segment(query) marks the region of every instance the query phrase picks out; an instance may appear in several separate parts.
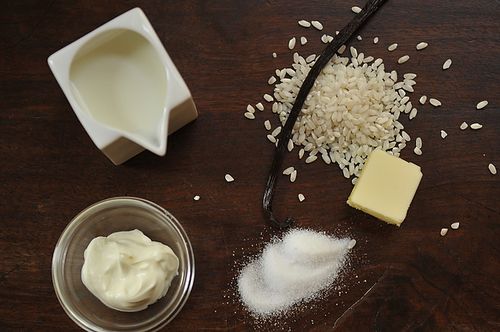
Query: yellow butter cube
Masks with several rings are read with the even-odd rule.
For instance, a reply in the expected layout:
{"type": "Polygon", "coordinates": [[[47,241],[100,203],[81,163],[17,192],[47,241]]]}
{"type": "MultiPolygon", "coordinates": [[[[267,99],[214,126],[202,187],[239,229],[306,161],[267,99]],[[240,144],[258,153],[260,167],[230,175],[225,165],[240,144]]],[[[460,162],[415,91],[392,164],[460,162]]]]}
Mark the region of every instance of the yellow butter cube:
{"type": "Polygon", "coordinates": [[[363,211],[385,222],[399,226],[403,222],[422,177],[422,173],[420,167],[381,150],[374,150],[369,156],[359,177],[349,197],[347,202],[350,206],[363,211]]]}

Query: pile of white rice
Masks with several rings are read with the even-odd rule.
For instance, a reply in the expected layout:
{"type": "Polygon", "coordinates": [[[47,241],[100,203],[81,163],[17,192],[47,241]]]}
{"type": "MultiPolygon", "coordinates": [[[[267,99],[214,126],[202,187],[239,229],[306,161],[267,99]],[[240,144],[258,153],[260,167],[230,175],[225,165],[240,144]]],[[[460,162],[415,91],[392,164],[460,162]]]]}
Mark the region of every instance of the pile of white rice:
{"type": "MultiPolygon", "coordinates": [[[[353,177],[353,184],[359,175],[367,157],[373,150],[378,148],[397,156],[410,139],[403,126],[398,120],[402,113],[410,114],[410,119],[416,116],[417,110],[413,107],[406,94],[413,91],[416,74],[408,73],[403,76],[403,80],[399,82],[397,71],[386,72],[382,59],[375,59],[358,52],[355,48],[350,47],[350,57],[334,56],[319,76],[309,94],[292,132],[293,145],[300,146],[299,159],[307,152],[306,162],[311,163],[320,157],[326,164],[337,163],[346,178],[353,177]]],[[[280,121],[284,125],[303,81],[316,60],[315,54],[305,58],[296,53],[293,55],[294,62],[291,67],[276,70],[276,80],[274,88],[274,102],[271,110],[279,115],[280,121]]],[[[288,145],[289,151],[294,148],[290,141],[288,145]]]]}

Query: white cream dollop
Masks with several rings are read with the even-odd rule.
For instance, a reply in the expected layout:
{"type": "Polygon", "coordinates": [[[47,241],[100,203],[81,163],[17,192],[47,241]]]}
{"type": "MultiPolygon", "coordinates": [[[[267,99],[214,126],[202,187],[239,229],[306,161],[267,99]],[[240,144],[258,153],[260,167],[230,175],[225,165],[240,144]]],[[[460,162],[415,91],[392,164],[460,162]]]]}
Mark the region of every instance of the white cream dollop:
{"type": "Polygon", "coordinates": [[[120,311],[133,312],[142,310],[162,297],[165,296],[171,284],[172,279],[178,274],[179,260],[170,247],[159,242],[153,241],[139,230],[115,232],[106,237],[96,237],[89,244],[84,253],[84,262],[81,273],[82,282],[102,303],[109,307],[120,311]]]}

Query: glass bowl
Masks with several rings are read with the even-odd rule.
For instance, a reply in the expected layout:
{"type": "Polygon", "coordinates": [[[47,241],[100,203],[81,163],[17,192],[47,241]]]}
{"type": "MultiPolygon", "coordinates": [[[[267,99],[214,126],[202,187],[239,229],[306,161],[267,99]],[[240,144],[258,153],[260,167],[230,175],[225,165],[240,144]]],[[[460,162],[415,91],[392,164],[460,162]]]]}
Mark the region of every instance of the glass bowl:
{"type": "Polygon", "coordinates": [[[143,199],[131,197],[115,197],[98,202],[79,213],[67,226],[58,240],[54,251],[52,263],[52,276],[54,288],[59,301],[65,311],[72,320],[82,328],[88,331],[155,331],[167,325],[179,312],[187,300],[193,285],[195,270],[193,251],[189,240],[184,230],[176,218],[164,209],[153,203],[143,199]],[[155,303],[144,310],[137,312],[121,312],[110,308],[101,303],[85,286],[81,280],[81,270],[84,260],[84,251],[92,239],[98,236],[107,236],[114,232],[131,230],[138,229],[151,239],[167,245],[172,249],[179,259],[179,274],[174,278],[166,295],[155,303]]]}

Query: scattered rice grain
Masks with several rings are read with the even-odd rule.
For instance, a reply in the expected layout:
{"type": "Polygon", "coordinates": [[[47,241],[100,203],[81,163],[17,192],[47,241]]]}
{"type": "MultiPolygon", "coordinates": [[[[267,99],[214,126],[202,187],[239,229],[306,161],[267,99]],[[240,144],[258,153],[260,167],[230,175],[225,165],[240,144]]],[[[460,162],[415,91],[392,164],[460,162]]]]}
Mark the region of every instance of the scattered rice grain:
{"type": "Polygon", "coordinates": [[[260,102],[256,104],[256,108],[260,111],[264,111],[264,107],[262,103],[261,104],[260,102]]]}
{"type": "Polygon", "coordinates": [[[440,134],[443,139],[446,138],[447,134],[448,135],[446,131],[442,130],[441,129],[440,134]]]}
{"type": "Polygon", "coordinates": [[[470,125],[470,128],[474,130],[477,130],[482,128],[483,126],[481,124],[477,123],[474,123],[470,125]]]}
{"type": "Polygon", "coordinates": [[[464,122],[460,125],[460,129],[463,130],[467,129],[468,128],[468,124],[465,122],[464,122]]]}
{"type": "Polygon", "coordinates": [[[293,171],[290,175],[290,180],[292,183],[295,182],[297,175],[297,170],[293,170],[293,171]]]}
{"type": "Polygon", "coordinates": [[[305,161],[308,164],[313,162],[317,160],[317,156],[315,155],[311,155],[307,157],[305,161]]]}
{"type": "Polygon", "coordinates": [[[351,8],[352,12],[357,14],[361,12],[362,10],[361,8],[357,6],[354,6],[351,8]]]}
{"type": "Polygon", "coordinates": [[[402,64],[408,61],[410,57],[407,55],[405,55],[401,57],[397,60],[398,64],[402,64]]]}
{"type": "Polygon", "coordinates": [[[387,49],[390,53],[391,52],[395,50],[396,50],[396,49],[398,45],[397,43],[392,43],[394,44],[389,45],[387,49]]]}
{"type": "Polygon", "coordinates": [[[311,21],[312,26],[315,28],[320,31],[323,30],[323,26],[321,22],[317,21],[311,21]]]}
{"type": "Polygon", "coordinates": [[[292,166],[291,166],[287,168],[281,173],[284,175],[291,175],[291,173],[296,169],[292,166]]]}
{"type": "Polygon", "coordinates": [[[426,42],[421,42],[417,44],[416,47],[417,50],[421,50],[425,49],[428,45],[428,43],[426,42]]]}
{"type": "Polygon", "coordinates": [[[300,41],[301,45],[305,45],[308,41],[306,37],[302,36],[301,38],[300,36],[300,41]]]}
{"type": "Polygon", "coordinates": [[[197,195],[193,197],[194,202],[195,201],[199,201],[200,200],[200,196],[198,195],[197,195]]]}
{"type": "Polygon", "coordinates": [[[296,37],[292,37],[289,41],[288,43],[288,47],[290,50],[294,49],[294,48],[296,44],[296,37]]]}
{"type": "Polygon", "coordinates": [[[303,202],[305,200],[305,196],[302,194],[298,194],[298,198],[299,202],[303,202]]]}
{"type": "Polygon", "coordinates": [[[419,100],[420,104],[424,105],[427,100],[427,96],[426,95],[422,95],[419,100]]]}
{"type": "Polygon", "coordinates": [[[234,177],[229,174],[225,174],[225,178],[226,182],[228,182],[229,183],[234,181],[235,180],[234,177]]]}
{"type": "Polygon", "coordinates": [[[414,151],[415,154],[420,156],[421,154],[422,156],[422,150],[420,148],[416,147],[415,146],[414,151]]]}
{"type": "Polygon", "coordinates": [[[263,97],[267,102],[271,102],[274,101],[274,98],[270,95],[266,93],[266,95],[265,93],[263,97]]]}
{"type": "Polygon", "coordinates": [[[442,104],[439,100],[434,98],[430,98],[429,101],[430,104],[435,107],[440,107],[442,104]]]}
{"type": "Polygon", "coordinates": [[[265,120],[267,121],[264,121],[264,126],[266,130],[270,130],[272,128],[271,124],[269,120],[265,120]]]}
{"type": "Polygon", "coordinates": [[[276,78],[273,76],[271,76],[268,80],[268,84],[271,85],[275,83],[276,82],[276,78]]]}
{"type": "Polygon", "coordinates": [[[373,42],[375,44],[377,44],[379,41],[379,37],[374,37],[373,42]]]}
{"type": "Polygon", "coordinates": [[[486,100],[480,102],[476,105],[476,109],[478,110],[482,109],[488,105],[488,101],[486,100]]]}
{"type": "Polygon", "coordinates": [[[308,28],[312,25],[311,24],[309,21],[303,20],[299,20],[298,22],[299,26],[306,27],[304,28],[308,28]]]}
{"type": "Polygon", "coordinates": [[[442,236],[445,236],[447,234],[448,230],[448,228],[442,228],[440,232],[441,237],[442,236]]]}
{"type": "Polygon", "coordinates": [[[452,60],[451,59],[447,59],[444,63],[442,67],[443,70],[445,70],[449,69],[452,63],[452,60]]]}
{"type": "Polygon", "coordinates": [[[421,149],[422,147],[423,142],[422,141],[421,137],[417,137],[415,141],[416,148],[417,147],[421,149]]]}
{"type": "Polygon", "coordinates": [[[492,175],[496,175],[497,174],[497,170],[494,164],[490,163],[488,166],[488,168],[490,172],[492,175]]]}
{"type": "Polygon", "coordinates": [[[266,136],[268,140],[272,143],[276,143],[276,137],[272,135],[269,134],[266,136]]]}
{"type": "Polygon", "coordinates": [[[244,114],[245,118],[252,120],[255,119],[255,115],[254,114],[249,112],[245,112],[244,114]]]}
{"type": "Polygon", "coordinates": [[[459,228],[460,224],[459,222],[456,222],[452,223],[450,227],[454,230],[457,230],[459,228]]]}

